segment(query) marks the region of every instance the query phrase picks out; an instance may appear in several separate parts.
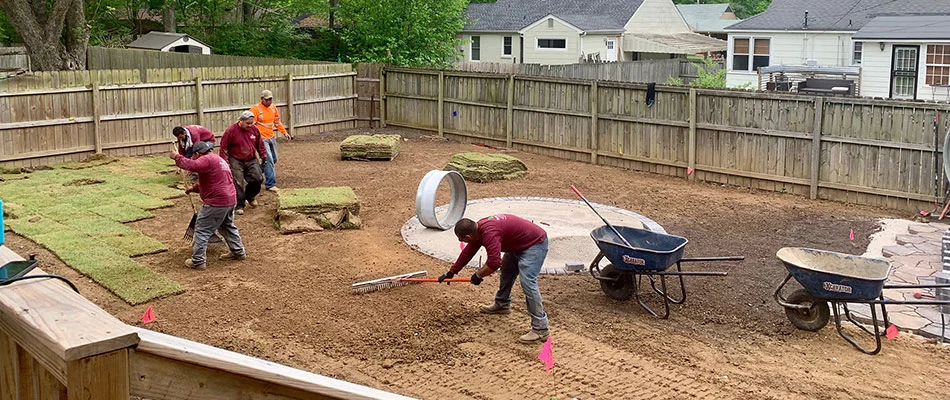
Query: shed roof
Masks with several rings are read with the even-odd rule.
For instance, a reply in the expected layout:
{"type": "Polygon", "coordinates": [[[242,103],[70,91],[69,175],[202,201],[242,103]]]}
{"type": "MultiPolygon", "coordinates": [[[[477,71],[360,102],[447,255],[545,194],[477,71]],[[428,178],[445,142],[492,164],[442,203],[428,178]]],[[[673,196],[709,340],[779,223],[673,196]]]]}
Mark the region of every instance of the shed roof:
{"type": "Polygon", "coordinates": [[[729,4],[684,4],[676,6],[686,22],[691,26],[694,31],[707,33],[724,32],[725,28],[738,22],[738,19],[722,19],[722,15],[732,11],[729,4]]]}
{"type": "Polygon", "coordinates": [[[471,3],[467,8],[465,14],[470,21],[463,31],[516,32],[549,15],[557,17],[584,31],[623,31],[625,25],[641,5],[644,0],[590,0],[586,1],[568,0],[498,0],[493,3],[471,3]]]}
{"type": "Polygon", "coordinates": [[[804,31],[857,31],[877,16],[890,15],[919,15],[950,14],[950,0],[773,0],[766,11],[728,27],[728,30],[804,31]],[[808,11],[808,24],[805,24],[805,11],[808,11]]]}
{"type": "Polygon", "coordinates": [[[160,50],[180,39],[184,38],[188,41],[193,41],[202,46],[206,47],[210,47],[210,46],[192,38],[188,34],[153,31],[143,35],[126,46],[130,48],[135,48],[156,50],[160,50]]]}
{"type": "Polygon", "coordinates": [[[931,15],[927,16],[881,16],[873,19],[853,35],[853,39],[872,40],[905,40],[909,39],[932,40],[950,40],[950,24],[948,20],[950,16],[946,15],[931,15]]]}

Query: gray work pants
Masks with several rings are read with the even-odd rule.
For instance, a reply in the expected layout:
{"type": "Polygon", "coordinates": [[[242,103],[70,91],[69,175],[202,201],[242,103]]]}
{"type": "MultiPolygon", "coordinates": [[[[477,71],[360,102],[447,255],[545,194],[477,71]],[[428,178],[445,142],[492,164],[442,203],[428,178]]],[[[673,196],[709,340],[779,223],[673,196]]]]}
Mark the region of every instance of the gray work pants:
{"type": "Polygon", "coordinates": [[[245,255],[245,250],[238,229],[234,224],[234,206],[218,207],[203,204],[198,213],[194,234],[192,262],[196,265],[206,264],[206,253],[208,241],[214,233],[216,231],[220,232],[232,253],[239,255],[245,255]]]}

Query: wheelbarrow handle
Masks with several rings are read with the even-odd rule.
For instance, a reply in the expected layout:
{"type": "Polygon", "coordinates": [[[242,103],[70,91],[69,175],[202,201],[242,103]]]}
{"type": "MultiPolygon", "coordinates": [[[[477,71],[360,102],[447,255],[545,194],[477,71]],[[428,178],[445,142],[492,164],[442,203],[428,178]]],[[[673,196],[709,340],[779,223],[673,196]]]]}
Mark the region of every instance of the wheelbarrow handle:
{"type": "Polygon", "coordinates": [[[744,260],[744,256],[726,256],[722,257],[699,257],[683,258],[678,261],[682,262],[694,262],[717,261],[740,261],[744,260]]]}
{"type": "Polygon", "coordinates": [[[619,231],[608,222],[590,203],[586,198],[574,185],[569,185],[573,192],[578,195],[594,212],[598,216],[617,236],[627,247],[633,247],[619,232],[619,231]]]}

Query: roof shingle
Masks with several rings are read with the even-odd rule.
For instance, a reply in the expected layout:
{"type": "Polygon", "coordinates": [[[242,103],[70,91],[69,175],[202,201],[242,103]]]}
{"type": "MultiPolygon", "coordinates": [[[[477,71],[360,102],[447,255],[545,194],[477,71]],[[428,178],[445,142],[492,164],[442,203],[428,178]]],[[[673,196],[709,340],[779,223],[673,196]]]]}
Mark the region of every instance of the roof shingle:
{"type": "Polygon", "coordinates": [[[875,17],[885,15],[929,15],[950,13],[950,0],[773,0],[766,11],[730,26],[727,30],[818,31],[857,31],[875,17]],[[808,23],[805,27],[805,11],[808,11],[808,23]]]}
{"type": "Polygon", "coordinates": [[[725,28],[738,22],[738,19],[729,20],[721,18],[724,13],[731,10],[729,4],[724,3],[722,4],[684,4],[676,6],[686,22],[691,26],[694,31],[706,33],[723,32],[725,28]]]}
{"type": "Polygon", "coordinates": [[[466,16],[470,21],[463,31],[485,31],[516,32],[550,14],[555,16],[585,31],[622,31],[625,25],[643,2],[643,0],[590,0],[586,1],[570,0],[498,0],[494,3],[473,3],[466,8],[466,16]]]}

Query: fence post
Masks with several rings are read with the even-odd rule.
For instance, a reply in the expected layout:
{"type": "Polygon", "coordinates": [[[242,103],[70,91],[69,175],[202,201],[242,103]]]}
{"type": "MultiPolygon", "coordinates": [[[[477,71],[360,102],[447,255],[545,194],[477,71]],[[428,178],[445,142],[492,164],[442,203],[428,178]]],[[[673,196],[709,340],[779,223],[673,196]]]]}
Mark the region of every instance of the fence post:
{"type": "Polygon", "coordinates": [[[514,87],[515,74],[509,75],[507,86],[507,94],[506,117],[506,148],[511,148],[513,140],[513,109],[514,87]]]}
{"type": "Polygon", "coordinates": [[[199,71],[199,75],[195,79],[196,106],[196,110],[197,122],[199,126],[205,126],[205,121],[203,111],[203,92],[202,79],[199,71]]]}
{"type": "Polygon", "coordinates": [[[380,70],[379,81],[379,128],[386,128],[386,117],[385,94],[385,66],[380,70]]]}
{"type": "Polygon", "coordinates": [[[815,109],[813,133],[812,166],[811,164],[811,177],[810,198],[816,200],[818,196],[820,166],[821,160],[821,136],[824,98],[818,97],[815,101],[815,109]]]}
{"type": "Polygon", "coordinates": [[[130,397],[130,381],[129,348],[125,348],[85,358],[67,362],[67,380],[66,384],[68,400],[91,399],[118,399],[130,397]]]}
{"type": "Polygon", "coordinates": [[[293,90],[293,73],[287,75],[287,93],[288,109],[287,122],[283,124],[288,131],[288,135],[292,137],[294,136],[294,131],[293,126],[296,121],[294,109],[295,110],[293,90]]]}
{"type": "Polygon", "coordinates": [[[691,181],[695,180],[695,169],[696,147],[697,121],[697,91],[694,87],[689,90],[689,125],[688,148],[688,164],[687,179],[691,181]]]}
{"type": "Polygon", "coordinates": [[[91,92],[92,102],[93,124],[94,136],[95,154],[102,154],[102,142],[100,124],[101,105],[99,105],[100,95],[98,77],[99,74],[96,72],[92,74],[92,90],[91,92]]]}
{"type": "Polygon", "coordinates": [[[439,70],[438,79],[438,110],[437,115],[438,135],[443,138],[444,134],[444,72],[439,70]]]}
{"type": "Polygon", "coordinates": [[[598,116],[599,112],[598,99],[598,83],[595,79],[591,84],[591,105],[590,103],[591,111],[591,139],[590,143],[591,149],[591,164],[597,165],[598,161],[598,116]]]}

